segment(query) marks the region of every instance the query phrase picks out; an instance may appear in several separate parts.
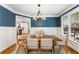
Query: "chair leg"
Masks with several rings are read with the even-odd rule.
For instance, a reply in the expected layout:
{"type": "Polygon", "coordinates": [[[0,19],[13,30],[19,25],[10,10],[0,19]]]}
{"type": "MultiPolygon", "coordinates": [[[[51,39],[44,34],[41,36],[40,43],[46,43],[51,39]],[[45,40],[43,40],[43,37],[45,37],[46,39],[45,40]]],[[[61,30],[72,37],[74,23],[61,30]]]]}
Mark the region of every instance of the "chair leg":
{"type": "Polygon", "coordinates": [[[28,49],[26,47],[26,54],[28,54],[28,49]]]}
{"type": "Polygon", "coordinates": [[[18,53],[20,46],[17,46],[16,51],[16,55],[18,53]]]}
{"type": "Polygon", "coordinates": [[[25,49],[24,45],[21,46],[23,47],[25,54],[26,52],[26,47],[25,49]]]}
{"type": "Polygon", "coordinates": [[[51,55],[53,52],[53,45],[51,48],[51,55]]]}
{"type": "Polygon", "coordinates": [[[23,47],[25,54],[26,52],[26,50],[24,46],[22,45],[18,45],[16,50],[16,54],[17,54],[21,46],[22,47],[23,47]]]}
{"type": "Polygon", "coordinates": [[[52,55],[53,54],[53,50],[51,50],[52,55]]]}
{"type": "Polygon", "coordinates": [[[38,49],[39,53],[40,55],[41,53],[41,48],[38,49]]]}
{"type": "Polygon", "coordinates": [[[28,54],[29,54],[29,49],[25,52],[28,54]]]}
{"type": "Polygon", "coordinates": [[[59,55],[61,48],[61,46],[59,46],[59,48],[57,52],[59,55]]]}

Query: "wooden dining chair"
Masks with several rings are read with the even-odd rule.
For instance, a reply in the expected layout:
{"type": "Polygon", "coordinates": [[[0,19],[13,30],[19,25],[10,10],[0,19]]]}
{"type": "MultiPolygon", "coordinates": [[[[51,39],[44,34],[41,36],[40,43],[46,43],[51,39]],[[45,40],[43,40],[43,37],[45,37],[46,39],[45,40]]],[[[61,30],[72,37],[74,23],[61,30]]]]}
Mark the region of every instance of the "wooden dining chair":
{"type": "MultiPolygon", "coordinates": [[[[67,46],[68,37],[67,39],[65,36],[61,35],[57,37],[63,41],[56,41],[56,46],[58,46],[59,47],[58,52],[59,53],[62,47],[63,48],[65,49],[67,46]]],[[[67,51],[64,52],[69,53],[67,51]]]]}
{"type": "Polygon", "coordinates": [[[37,38],[31,38],[27,39],[27,44],[28,54],[31,49],[32,51],[35,50],[35,51],[38,50],[39,50],[39,43],[37,38]]]}
{"type": "Polygon", "coordinates": [[[43,37],[44,33],[45,32],[41,29],[37,31],[35,31],[35,36],[38,37],[43,37]]]}
{"type": "Polygon", "coordinates": [[[52,39],[48,38],[42,38],[41,41],[40,48],[41,52],[42,50],[51,51],[52,54],[53,50],[53,44],[52,39]]]}
{"type": "Polygon", "coordinates": [[[27,53],[26,50],[26,46],[25,48],[26,42],[27,37],[28,39],[28,35],[24,34],[26,35],[18,35],[17,37],[16,48],[16,52],[17,54],[20,48],[23,48],[25,53],[27,53]]]}

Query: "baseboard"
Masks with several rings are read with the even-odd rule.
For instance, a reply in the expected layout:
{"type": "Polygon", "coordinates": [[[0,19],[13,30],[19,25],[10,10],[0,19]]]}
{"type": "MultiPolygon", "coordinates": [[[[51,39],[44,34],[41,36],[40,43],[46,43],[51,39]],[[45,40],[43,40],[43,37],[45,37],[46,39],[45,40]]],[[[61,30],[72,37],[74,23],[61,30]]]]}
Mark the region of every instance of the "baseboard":
{"type": "Polygon", "coordinates": [[[6,49],[4,51],[0,52],[0,54],[10,54],[15,50],[16,46],[16,44],[14,44],[12,45],[6,49]]]}

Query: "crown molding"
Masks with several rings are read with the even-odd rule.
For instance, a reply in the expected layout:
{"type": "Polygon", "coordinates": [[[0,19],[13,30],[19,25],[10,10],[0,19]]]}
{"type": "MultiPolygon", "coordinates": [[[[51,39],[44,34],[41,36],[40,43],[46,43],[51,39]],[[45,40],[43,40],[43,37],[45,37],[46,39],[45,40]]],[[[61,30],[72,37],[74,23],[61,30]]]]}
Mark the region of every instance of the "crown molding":
{"type": "Polygon", "coordinates": [[[16,11],[11,8],[5,4],[0,4],[1,6],[5,8],[14,13],[17,15],[21,15],[29,17],[31,17],[33,16],[22,13],[16,11]]]}
{"type": "Polygon", "coordinates": [[[76,3],[75,5],[73,5],[64,11],[57,16],[59,16],[63,15],[65,13],[77,5],[76,3]]]}
{"type": "MultiPolygon", "coordinates": [[[[10,7],[5,4],[2,4],[0,5],[12,12],[16,14],[17,15],[21,15],[30,17],[34,17],[32,15],[28,15],[20,12],[18,12],[14,10],[10,7]]],[[[59,15],[43,15],[46,17],[59,17],[59,15]]]]}
{"type": "MultiPolygon", "coordinates": [[[[32,15],[28,15],[20,12],[18,12],[14,10],[5,4],[0,4],[2,6],[12,12],[16,14],[17,15],[21,15],[29,17],[34,17],[32,15]]],[[[57,15],[43,15],[46,17],[59,17],[63,14],[77,5],[78,4],[74,5],[67,9],[61,13],[57,15]]]]}

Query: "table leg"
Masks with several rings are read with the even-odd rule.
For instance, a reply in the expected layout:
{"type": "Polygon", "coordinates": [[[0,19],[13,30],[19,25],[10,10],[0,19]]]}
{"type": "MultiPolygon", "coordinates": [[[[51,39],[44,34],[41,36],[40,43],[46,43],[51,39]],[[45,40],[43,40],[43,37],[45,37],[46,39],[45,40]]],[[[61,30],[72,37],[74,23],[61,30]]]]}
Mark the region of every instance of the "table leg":
{"type": "Polygon", "coordinates": [[[53,39],[53,53],[55,53],[55,41],[53,39]]]}
{"type": "Polygon", "coordinates": [[[54,52],[54,40],[53,42],[53,54],[54,52]]]}
{"type": "Polygon", "coordinates": [[[39,48],[39,53],[41,53],[41,50],[40,45],[41,43],[39,39],[39,46],[38,50],[39,48]]]}

